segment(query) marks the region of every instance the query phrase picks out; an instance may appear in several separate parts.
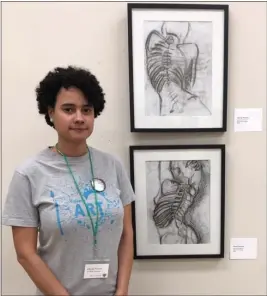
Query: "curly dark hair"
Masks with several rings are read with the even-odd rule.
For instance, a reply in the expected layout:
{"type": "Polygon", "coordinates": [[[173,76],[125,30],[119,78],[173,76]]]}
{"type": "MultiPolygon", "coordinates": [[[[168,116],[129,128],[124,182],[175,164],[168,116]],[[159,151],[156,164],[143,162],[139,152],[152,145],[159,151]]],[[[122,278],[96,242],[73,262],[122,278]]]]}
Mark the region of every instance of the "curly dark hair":
{"type": "Polygon", "coordinates": [[[48,113],[48,107],[54,108],[56,103],[56,99],[57,95],[61,88],[67,89],[71,87],[75,87],[82,91],[88,102],[94,109],[95,117],[99,116],[103,110],[105,105],[105,95],[102,88],[99,83],[97,79],[89,70],[77,67],[72,66],[68,66],[67,68],[60,67],[56,67],[53,71],[48,72],[48,73],[35,89],[37,97],[36,98],[38,105],[39,114],[45,115],[45,119],[48,125],[54,127],[53,123],[50,120],[48,113]]]}

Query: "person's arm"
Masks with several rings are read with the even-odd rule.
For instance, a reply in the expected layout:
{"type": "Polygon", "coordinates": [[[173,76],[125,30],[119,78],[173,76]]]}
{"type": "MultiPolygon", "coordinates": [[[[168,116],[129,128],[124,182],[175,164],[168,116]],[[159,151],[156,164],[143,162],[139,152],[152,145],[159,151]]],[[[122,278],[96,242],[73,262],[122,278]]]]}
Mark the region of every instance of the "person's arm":
{"type": "Polygon", "coordinates": [[[128,295],[128,287],[132,268],[133,262],[133,231],[132,227],[131,208],[131,204],[129,204],[124,207],[124,214],[123,231],[119,246],[118,253],[118,270],[117,289],[115,294],[116,296],[123,295],[128,295]]]}
{"type": "Polygon", "coordinates": [[[35,284],[44,295],[56,295],[65,296],[69,295],[68,292],[57,279],[50,269],[40,257],[37,253],[37,242],[38,232],[36,227],[27,227],[13,226],[12,228],[14,244],[17,256],[17,260],[24,269],[35,284]]]}

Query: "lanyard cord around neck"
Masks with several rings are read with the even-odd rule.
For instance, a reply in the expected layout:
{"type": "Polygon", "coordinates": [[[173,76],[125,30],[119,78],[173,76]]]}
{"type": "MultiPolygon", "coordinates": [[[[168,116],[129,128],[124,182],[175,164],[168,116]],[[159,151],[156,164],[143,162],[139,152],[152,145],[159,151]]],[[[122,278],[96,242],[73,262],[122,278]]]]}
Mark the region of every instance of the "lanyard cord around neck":
{"type": "MultiPolygon", "coordinates": [[[[90,219],[93,233],[94,239],[94,247],[96,247],[97,243],[98,223],[99,216],[99,212],[97,200],[97,194],[95,188],[92,188],[94,192],[95,198],[95,205],[97,213],[97,216],[95,226],[94,224],[90,213],[84,199],[79,187],[79,186],[75,178],[69,163],[67,158],[58,148],[56,143],[56,148],[57,152],[63,156],[68,168],[71,175],[75,184],[77,190],[81,198],[87,212],[87,214],[90,219]]],[[[88,149],[89,157],[91,172],[92,176],[92,180],[94,180],[94,176],[92,160],[91,155],[89,148],[88,149]]]]}

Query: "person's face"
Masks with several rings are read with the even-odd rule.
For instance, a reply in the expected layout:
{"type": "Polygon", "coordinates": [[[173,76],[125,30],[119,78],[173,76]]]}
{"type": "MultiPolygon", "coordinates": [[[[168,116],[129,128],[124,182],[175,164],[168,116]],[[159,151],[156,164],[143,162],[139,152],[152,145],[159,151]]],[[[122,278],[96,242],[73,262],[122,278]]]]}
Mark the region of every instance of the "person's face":
{"type": "Polygon", "coordinates": [[[50,116],[53,120],[54,125],[60,137],[67,141],[74,142],[82,142],[86,140],[91,134],[93,130],[94,124],[94,110],[92,106],[89,106],[87,101],[83,94],[79,89],[73,88],[66,89],[62,88],[58,94],[56,103],[55,108],[49,111],[50,116]]]}

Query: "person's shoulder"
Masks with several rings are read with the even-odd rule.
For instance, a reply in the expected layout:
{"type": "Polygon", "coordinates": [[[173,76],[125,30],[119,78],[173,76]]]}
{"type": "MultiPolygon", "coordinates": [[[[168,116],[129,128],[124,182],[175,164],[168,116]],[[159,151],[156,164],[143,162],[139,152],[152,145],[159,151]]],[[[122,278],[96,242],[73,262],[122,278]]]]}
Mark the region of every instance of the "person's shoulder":
{"type": "Polygon", "coordinates": [[[94,147],[91,147],[92,151],[95,156],[96,157],[107,163],[112,163],[116,165],[114,166],[121,166],[122,164],[121,158],[118,155],[109,153],[109,152],[104,151],[94,147]]]}
{"type": "Polygon", "coordinates": [[[30,176],[30,175],[34,174],[39,165],[39,160],[43,158],[44,158],[47,149],[43,149],[30,156],[27,157],[18,164],[15,169],[15,173],[26,176],[30,176]]]}

